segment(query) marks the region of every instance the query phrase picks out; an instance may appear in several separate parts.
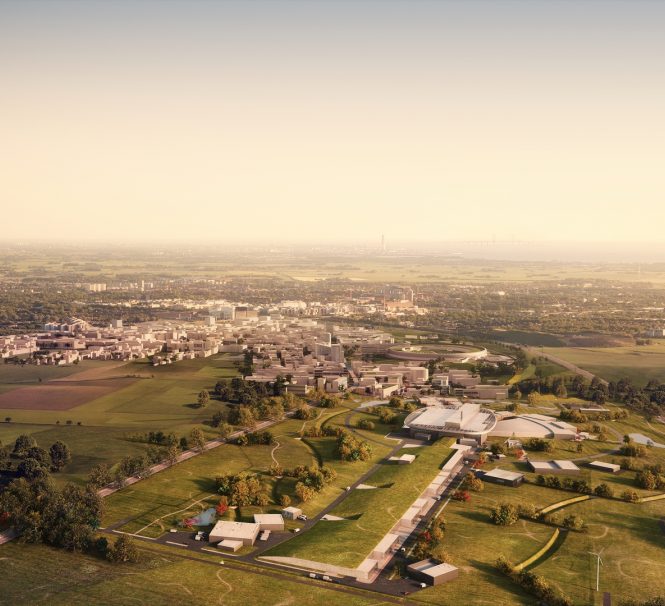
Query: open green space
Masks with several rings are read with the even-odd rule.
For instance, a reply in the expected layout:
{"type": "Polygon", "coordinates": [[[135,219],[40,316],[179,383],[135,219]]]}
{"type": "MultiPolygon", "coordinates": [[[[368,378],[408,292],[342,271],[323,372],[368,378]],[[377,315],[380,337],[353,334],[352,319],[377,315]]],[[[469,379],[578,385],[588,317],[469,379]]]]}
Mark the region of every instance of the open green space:
{"type": "Polygon", "coordinates": [[[25,545],[14,542],[0,547],[0,604],[15,606],[31,606],[37,604],[53,606],[70,606],[74,604],[85,604],[89,606],[169,604],[175,606],[208,606],[213,603],[228,606],[273,606],[277,604],[304,604],[332,606],[360,606],[381,605],[381,600],[375,595],[364,596],[333,591],[323,583],[304,583],[295,576],[284,575],[279,578],[271,577],[254,567],[239,570],[219,565],[219,556],[194,560],[183,559],[171,549],[143,552],[143,561],[138,564],[115,565],[98,558],[37,545],[25,545]]]}
{"type": "Polygon", "coordinates": [[[364,482],[377,488],[364,490],[356,489],[331,511],[331,515],[345,518],[340,521],[319,521],[312,529],[285,542],[266,553],[266,555],[302,558],[347,567],[356,567],[368,556],[372,549],[401,517],[432,480],[451,452],[452,439],[443,439],[431,445],[418,448],[404,449],[397,454],[407,453],[417,455],[416,460],[409,465],[400,465],[382,461],[377,470],[364,482]]]}
{"type": "Polygon", "coordinates": [[[593,348],[545,347],[544,352],[566,360],[609,381],[616,381],[623,378],[627,378],[637,385],[644,386],[651,379],[656,379],[665,382],[665,341],[656,341],[649,345],[601,348],[597,347],[593,348]]]}
{"type": "MultiPolygon", "coordinates": [[[[271,496],[273,480],[266,472],[270,465],[272,446],[250,446],[242,447],[231,444],[224,444],[114,493],[105,500],[104,525],[115,524],[123,520],[128,520],[120,528],[123,532],[137,533],[156,538],[182,518],[206,508],[219,500],[215,485],[215,476],[247,470],[261,473],[266,492],[271,496]]],[[[303,448],[302,456],[307,459],[308,453],[303,448]]]]}
{"type": "MultiPolygon", "coordinates": [[[[0,365],[0,378],[16,380],[25,370],[30,380],[35,380],[41,368],[48,371],[50,379],[76,377],[71,374],[56,377],[55,372],[75,369],[77,374],[82,372],[98,374],[108,372],[121,376],[133,375],[141,377],[128,386],[68,410],[55,411],[43,410],[0,410],[0,421],[10,417],[11,422],[0,422],[0,439],[3,444],[9,444],[20,434],[31,434],[41,446],[47,448],[56,440],[63,440],[72,450],[72,462],[60,473],[55,475],[56,479],[83,482],[92,466],[102,462],[113,465],[125,456],[139,454],[147,449],[147,444],[127,439],[133,435],[154,431],[174,432],[177,436],[187,435],[193,427],[202,427],[208,438],[217,436],[217,431],[207,424],[216,411],[225,410],[228,404],[212,399],[206,408],[194,408],[198,393],[203,389],[212,390],[217,380],[238,375],[234,358],[225,353],[207,358],[183,361],[168,366],[154,367],[144,361],[124,364],[97,362],[86,362],[71,367],[51,367],[0,365]]],[[[77,385],[68,383],[71,389],[77,389],[77,385]]],[[[87,380],[81,380],[81,385],[85,385],[87,380]]]]}

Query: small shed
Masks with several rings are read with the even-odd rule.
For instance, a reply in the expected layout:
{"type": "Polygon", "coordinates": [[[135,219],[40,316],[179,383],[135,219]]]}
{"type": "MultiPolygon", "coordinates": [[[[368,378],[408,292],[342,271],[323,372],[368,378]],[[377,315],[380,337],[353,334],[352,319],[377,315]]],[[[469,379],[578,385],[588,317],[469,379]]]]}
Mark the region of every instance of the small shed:
{"type": "Polygon", "coordinates": [[[297,520],[298,516],[302,515],[302,510],[299,508],[290,506],[282,509],[282,516],[286,519],[293,520],[297,520]]]}

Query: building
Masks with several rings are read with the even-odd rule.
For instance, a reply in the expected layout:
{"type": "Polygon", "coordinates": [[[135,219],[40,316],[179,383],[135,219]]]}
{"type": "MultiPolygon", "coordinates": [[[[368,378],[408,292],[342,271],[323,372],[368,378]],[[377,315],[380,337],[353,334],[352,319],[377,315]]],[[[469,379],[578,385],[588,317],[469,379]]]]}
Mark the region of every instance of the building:
{"type": "Polygon", "coordinates": [[[480,476],[482,480],[493,483],[514,487],[519,486],[524,480],[524,474],[496,468],[490,471],[484,473],[480,476]]]}
{"type": "Polygon", "coordinates": [[[405,419],[403,427],[412,437],[423,439],[439,438],[445,436],[452,436],[458,438],[471,438],[480,443],[484,442],[489,432],[495,427],[497,420],[494,412],[488,409],[482,409],[479,404],[454,404],[445,406],[433,406],[420,409],[412,413],[405,419]]]}
{"type": "Polygon", "coordinates": [[[243,547],[243,542],[239,540],[224,539],[216,545],[218,549],[223,549],[232,552],[236,552],[243,547]]]}
{"type": "Polygon", "coordinates": [[[280,514],[254,514],[254,522],[260,525],[260,531],[268,530],[271,531],[284,531],[284,517],[280,514]]]}
{"type": "Polygon", "coordinates": [[[450,564],[442,563],[432,559],[427,559],[411,564],[407,566],[407,571],[412,578],[430,585],[439,585],[453,580],[457,578],[459,573],[458,568],[450,564]]]}
{"type": "Polygon", "coordinates": [[[394,463],[401,464],[411,464],[416,459],[416,455],[408,454],[403,454],[400,456],[394,456],[389,458],[388,460],[394,463]]]}
{"type": "Polygon", "coordinates": [[[302,510],[299,508],[290,506],[282,509],[282,514],[283,518],[291,520],[297,520],[298,516],[302,515],[302,510]]]}
{"type": "Polygon", "coordinates": [[[219,543],[224,540],[239,541],[246,546],[252,546],[256,540],[260,530],[260,525],[257,523],[249,523],[229,521],[218,521],[210,533],[209,538],[209,543],[219,543]]]}
{"type": "Polygon", "coordinates": [[[619,465],[606,462],[602,461],[593,461],[588,463],[589,467],[602,471],[613,473],[618,473],[622,467],[619,465]]]}
{"type": "Polygon", "coordinates": [[[533,472],[541,474],[577,474],[580,472],[580,468],[571,461],[567,460],[537,461],[528,460],[528,464],[533,472]]]}

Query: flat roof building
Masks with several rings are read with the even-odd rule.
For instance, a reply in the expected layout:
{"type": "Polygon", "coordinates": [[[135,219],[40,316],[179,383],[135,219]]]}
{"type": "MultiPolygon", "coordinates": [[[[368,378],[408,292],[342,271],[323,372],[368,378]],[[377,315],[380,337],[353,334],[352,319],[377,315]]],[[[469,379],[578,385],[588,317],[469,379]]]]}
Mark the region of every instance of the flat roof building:
{"type": "Polygon", "coordinates": [[[280,514],[254,514],[254,522],[259,524],[261,531],[267,530],[274,531],[280,531],[284,530],[284,517],[280,514]]]}
{"type": "Polygon", "coordinates": [[[519,486],[524,480],[524,474],[496,468],[481,475],[482,480],[494,483],[515,487],[519,486]]]}
{"type": "Polygon", "coordinates": [[[298,516],[302,514],[302,510],[299,508],[291,506],[282,509],[282,514],[285,519],[296,520],[298,516]]]}
{"type": "Polygon", "coordinates": [[[218,521],[210,533],[209,538],[209,543],[218,543],[225,540],[240,541],[244,546],[253,545],[258,535],[260,528],[259,523],[249,523],[229,521],[218,521]]]}
{"type": "Polygon", "coordinates": [[[442,406],[432,406],[420,409],[412,413],[405,419],[403,428],[407,430],[414,437],[428,436],[438,438],[445,436],[452,436],[460,438],[472,438],[480,443],[484,442],[489,432],[495,427],[497,420],[494,412],[488,409],[482,409],[480,405],[467,403],[442,406]]]}
{"type": "Polygon", "coordinates": [[[567,474],[576,474],[580,472],[580,468],[574,463],[568,460],[534,461],[529,460],[528,463],[533,472],[544,474],[550,473],[567,474]]]}
{"type": "Polygon", "coordinates": [[[243,542],[239,540],[224,539],[216,545],[218,549],[223,549],[232,552],[236,552],[243,547],[243,542]]]}
{"type": "Polygon", "coordinates": [[[610,472],[612,473],[616,473],[620,471],[621,467],[619,464],[615,464],[602,461],[593,461],[588,463],[589,467],[602,471],[610,472]]]}
{"type": "Polygon", "coordinates": [[[459,573],[458,568],[450,564],[442,563],[432,559],[427,559],[411,564],[407,566],[407,571],[412,578],[431,585],[438,585],[456,579],[459,573]]]}

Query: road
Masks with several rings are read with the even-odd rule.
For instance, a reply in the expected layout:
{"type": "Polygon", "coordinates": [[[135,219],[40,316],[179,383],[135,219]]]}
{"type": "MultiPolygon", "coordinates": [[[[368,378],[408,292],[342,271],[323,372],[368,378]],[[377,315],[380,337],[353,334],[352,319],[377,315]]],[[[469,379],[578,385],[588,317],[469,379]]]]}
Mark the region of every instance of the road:
{"type": "Polygon", "coordinates": [[[603,384],[607,386],[608,382],[587,370],[581,368],[570,362],[559,357],[543,351],[539,348],[530,346],[521,346],[524,350],[532,355],[543,357],[585,378],[590,381],[596,378],[603,384]]]}

